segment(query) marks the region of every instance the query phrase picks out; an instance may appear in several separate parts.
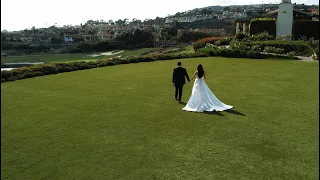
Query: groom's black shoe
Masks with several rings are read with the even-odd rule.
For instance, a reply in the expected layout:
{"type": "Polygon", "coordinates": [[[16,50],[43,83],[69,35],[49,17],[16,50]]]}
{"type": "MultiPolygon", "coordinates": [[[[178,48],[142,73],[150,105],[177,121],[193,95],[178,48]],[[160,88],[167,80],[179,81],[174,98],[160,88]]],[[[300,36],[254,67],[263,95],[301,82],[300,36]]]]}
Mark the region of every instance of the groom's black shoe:
{"type": "Polygon", "coordinates": [[[176,101],[177,99],[178,101],[177,97],[174,97],[176,101]]]}

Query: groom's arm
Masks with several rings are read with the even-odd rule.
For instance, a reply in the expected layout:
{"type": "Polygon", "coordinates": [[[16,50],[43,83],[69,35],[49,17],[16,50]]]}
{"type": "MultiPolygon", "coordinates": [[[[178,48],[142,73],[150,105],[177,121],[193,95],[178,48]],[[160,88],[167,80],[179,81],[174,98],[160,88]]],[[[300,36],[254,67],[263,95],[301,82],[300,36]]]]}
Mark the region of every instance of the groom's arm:
{"type": "Polygon", "coordinates": [[[175,69],[173,72],[172,79],[172,83],[176,82],[175,81],[175,69]]]}
{"type": "Polygon", "coordinates": [[[185,75],[188,81],[190,81],[187,71],[186,69],[185,71],[185,75]]]}

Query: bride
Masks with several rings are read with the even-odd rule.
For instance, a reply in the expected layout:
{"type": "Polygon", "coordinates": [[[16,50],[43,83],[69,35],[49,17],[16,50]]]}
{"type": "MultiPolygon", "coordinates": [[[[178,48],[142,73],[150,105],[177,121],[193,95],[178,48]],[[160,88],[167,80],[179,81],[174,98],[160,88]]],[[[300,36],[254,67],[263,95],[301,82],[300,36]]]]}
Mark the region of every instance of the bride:
{"type": "Polygon", "coordinates": [[[191,96],[188,102],[184,108],[181,110],[197,112],[210,111],[222,111],[227,110],[232,108],[234,106],[227,105],[221,102],[212,92],[207,85],[204,80],[205,78],[205,73],[201,64],[197,65],[197,70],[194,74],[191,80],[192,80],[196,77],[193,87],[191,96]]]}

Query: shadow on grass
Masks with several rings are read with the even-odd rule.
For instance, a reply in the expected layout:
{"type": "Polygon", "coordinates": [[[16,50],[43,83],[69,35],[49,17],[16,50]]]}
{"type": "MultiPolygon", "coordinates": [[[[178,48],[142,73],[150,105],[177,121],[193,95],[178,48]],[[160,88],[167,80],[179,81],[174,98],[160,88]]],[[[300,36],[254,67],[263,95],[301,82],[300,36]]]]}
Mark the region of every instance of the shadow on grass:
{"type": "Polygon", "coordinates": [[[246,115],[242,113],[234,110],[232,109],[228,109],[230,110],[226,110],[226,112],[238,115],[244,116],[246,115]]]}
{"type": "Polygon", "coordinates": [[[178,103],[185,106],[187,103],[181,101],[181,102],[178,103]]]}
{"type": "Polygon", "coordinates": [[[208,111],[202,112],[205,114],[212,115],[225,116],[220,112],[216,111],[212,111],[208,112],[210,111],[208,111]]]}
{"type": "MultiPolygon", "coordinates": [[[[224,116],[221,112],[217,111],[206,111],[202,113],[210,115],[215,115],[224,116]]],[[[244,116],[246,115],[242,113],[232,109],[228,109],[230,110],[225,110],[225,112],[226,112],[237,115],[244,116]]],[[[187,103],[180,101],[182,102],[178,103],[185,106],[187,103]]]]}

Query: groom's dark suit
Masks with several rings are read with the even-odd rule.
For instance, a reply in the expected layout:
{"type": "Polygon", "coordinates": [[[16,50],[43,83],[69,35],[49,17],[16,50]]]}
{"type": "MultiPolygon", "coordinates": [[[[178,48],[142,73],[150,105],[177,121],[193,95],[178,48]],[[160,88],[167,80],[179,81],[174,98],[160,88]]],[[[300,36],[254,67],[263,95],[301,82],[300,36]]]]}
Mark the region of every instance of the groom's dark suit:
{"type": "Polygon", "coordinates": [[[189,77],[185,68],[179,67],[177,68],[175,68],[173,72],[172,82],[175,86],[175,99],[181,101],[183,87],[185,83],[185,76],[189,82],[190,81],[189,77]],[[180,99],[177,99],[178,98],[180,99]]]}

